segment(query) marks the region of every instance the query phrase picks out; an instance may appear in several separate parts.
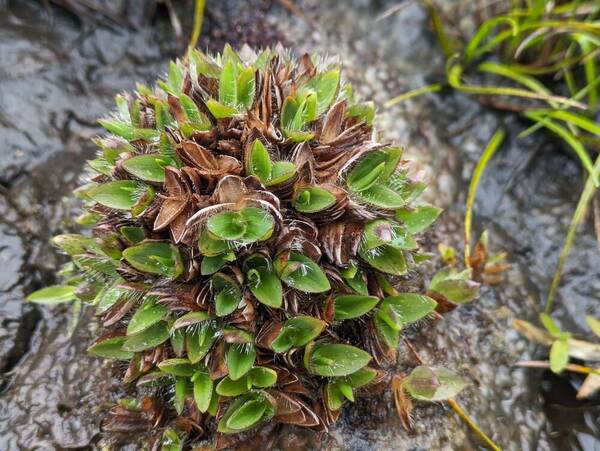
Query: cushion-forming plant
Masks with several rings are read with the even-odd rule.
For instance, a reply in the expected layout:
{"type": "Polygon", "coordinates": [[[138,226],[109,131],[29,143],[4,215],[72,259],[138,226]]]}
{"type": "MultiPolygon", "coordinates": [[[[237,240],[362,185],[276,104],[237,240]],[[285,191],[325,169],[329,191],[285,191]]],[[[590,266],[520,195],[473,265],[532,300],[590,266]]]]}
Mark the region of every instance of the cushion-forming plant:
{"type": "MultiPolygon", "coordinates": [[[[246,47],[237,53],[227,46],[222,54],[211,56],[192,50],[183,60],[171,63],[168,77],[154,88],[138,84],[136,93],[116,96],[117,113],[99,122],[110,133],[94,141],[101,148],[96,159],[89,161],[90,179],[76,191],[86,210],[77,223],[91,228],[91,235],[64,234],[53,241],[73,259],[61,272],[67,282],[35,292],[29,299],[36,302],[81,301],[94,305],[105,332],[88,350],[96,356],[127,361],[123,382],[139,387],[140,401],[125,400],[115,407],[109,428],[123,433],[151,429],[155,443],[181,443],[182,434],[197,438],[216,428],[220,434],[241,433],[271,420],[324,430],[338,417],[342,405],[385,381],[403,327],[441,309],[473,298],[478,287],[463,273],[448,268],[435,275],[426,293],[414,267],[426,259],[415,237],[436,219],[440,210],[417,201],[425,185],[409,177],[401,148],[374,141],[372,104],[357,102],[337,63],[307,54],[297,60],[281,49],[267,49],[258,54],[246,47]]],[[[404,388],[417,399],[436,400],[449,390],[444,381],[463,386],[445,371],[421,367],[407,379],[404,388]]]]}

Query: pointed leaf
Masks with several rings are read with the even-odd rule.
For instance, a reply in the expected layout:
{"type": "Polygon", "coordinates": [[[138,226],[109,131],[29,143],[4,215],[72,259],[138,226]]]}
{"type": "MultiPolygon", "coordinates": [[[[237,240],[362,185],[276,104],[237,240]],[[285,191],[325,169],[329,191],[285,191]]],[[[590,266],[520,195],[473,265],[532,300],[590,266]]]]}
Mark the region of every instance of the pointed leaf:
{"type": "Polygon", "coordinates": [[[156,299],[150,298],[143,303],[137,310],[130,320],[127,329],[127,335],[135,334],[144,330],[162,320],[168,315],[168,308],[162,305],[156,303],[156,299]]]}
{"type": "Polygon", "coordinates": [[[215,294],[215,307],[217,316],[225,316],[233,312],[237,307],[241,301],[242,295],[240,288],[236,281],[232,278],[222,273],[217,273],[212,276],[213,290],[215,294]]]}
{"type": "Polygon", "coordinates": [[[386,273],[394,275],[402,275],[406,273],[408,268],[403,251],[388,245],[384,245],[368,251],[359,250],[359,254],[362,259],[374,268],[386,273]]]}
{"type": "Polygon", "coordinates": [[[252,344],[242,343],[244,344],[234,344],[230,345],[227,355],[227,365],[229,372],[229,376],[233,381],[237,380],[246,374],[254,364],[256,357],[256,350],[252,344]]]}
{"type": "Polygon", "coordinates": [[[419,233],[427,229],[430,225],[434,223],[441,213],[443,209],[431,206],[421,206],[414,209],[401,208],[396,211],[396,218],[404,223],[410,233],[413,234],[419,233]]]}
{"type": "Polygon", "coordinates": [[[454,397],[464,389],[466,385],[466,381],[459,376],[444,368],[432,368],[424,366],[418,366],[403,380],[403,387],[411,396],[419,400],[435,402],[450,399],[454,397]]]}
{"type": "Polygon", "coordinates": [[[166,160],[160,155],[154,155],[146,154],[144,155],[140,155],[124,160],[121,166],[129,173],[143,180],[155,182],[165,182],[164,167],[171,163],[166,160]]]}
{"type": "Polygon", "coordinates": [[[54,285],[36,291],[30,294],[26,299],[27,301],[42,304],[54,304],[71,301],[76,298],[75,291],[77,287],[68,285],[54,285]]]}
{"type": "Polygon", "coordinates": [[[96,356],[109,359],[128,360],[133,357],[133,352],[124,350],[121,348],[125,342],[126,338],[125,336],[118,336],[101,340],[96,342],[86,350],[87,352],[96,356]]]}
{"type": "Polygon", "coordinates": [[[255,254],[244,261],[244,269],[246,273],[249,288],[258,301],[273,308],[278,308],[282,305],[283,295],[281,282],[275,272],[271,261],[259,254],[255,254]]]}
{"type": "Polygon", "coordinates": [[[134,335],[128,336],[122,348],[127,351],[140,352],[157,346],[168,340],[170,335],[169,328],[166,322],[162,321],[134,335]]]}
{"type": "Polygon", "coordinates": [[[371,310],[379,301],[379,298],[373,296],[351,295],[342,295],[334,297],[335,305],[335,320],[343,320],[360,317],[371,310]]]}
{"type": "Polygon", "coordinates": [[[256,139],[253,144],[248,161],[248,166],[245,171],[249,174],[257,176],[263,183],[267,182],[271,176],[272,165],[271,159],[267,150],[263,143],[258,139],[256,139]]]}
{"type": "Polygon", "coordinates": [[[149,273],[162,275],[171,279],[177,278],[183,271],[183,265],[180,254],[177,248],[168,243],[149,240],[128,248],[123,252],[123,256],[131,266],[140,271],[149,273]]]}
{"type": "Polygon", "coordinates": [[[137,203],[143,194],[144,185],[138,182],[127,180],[118,180],[109,182],[95,186],[88,190],[87,194],[92,200],[110,208],[122,210],[129,210],[137,203]]]}
{"type": "Polygon", "coordinates": [[[280,277],[287,285],[298,290],[309,293],[317,293],[329,291],[331,287],[325,274],[319,266],[309,258],[297,252],[291,252],[288,262],[282,262],[281,257],[275,262],[275,267],[280,277]]]}
{"type": "Polygon", "coordinates": [[[344,344],[317,344],[312,350],[308,362],[308,371],[314,374],[326,377],[336,377],[349,375],[359,370],[368,364],[372,358],[371,355],[363,350],[353,346],[344,344]]]}
{"type": "Polygon", "coordinates": [[[206,372],[197,371],[192,378],[194,399],[200,412],[204,413],[208,410],[213,394],[213,382],[206,372]]]}
{"type": "Polygon", "coordinates": [[[324,210],[334,205],[336,201],[336,197],[328,191],[322,188],[314,187],[300,189],[293,201],[293,205],[296,210],[305,213],[313,213],[324,210]]]}
{"type": "Polygon", "coordinates": [[[189,360],[184,358],[173,358],[171,359],[162,360],[158,365],[159,368],[162,372],[176,376],[191,377],[194,373],[194,368],[189,360]]]}
{"type": "Polygon", "coordinates": [[[293,347],[300,347],[304,346],[319,336],[326,326],[325,322],[316,318],[301,315],[290,319],[285,322],[279,334],[272,343],[271,347],[275,352],[280,353],[286,352],[293,347]]]}
{"type": "Polygon", "coordinates": [[[555,340],[550,349],[550,368],[554,373],[559,374],[567,366],[569,359],[569,345],[568,340],[560,340],[555,340]]]}

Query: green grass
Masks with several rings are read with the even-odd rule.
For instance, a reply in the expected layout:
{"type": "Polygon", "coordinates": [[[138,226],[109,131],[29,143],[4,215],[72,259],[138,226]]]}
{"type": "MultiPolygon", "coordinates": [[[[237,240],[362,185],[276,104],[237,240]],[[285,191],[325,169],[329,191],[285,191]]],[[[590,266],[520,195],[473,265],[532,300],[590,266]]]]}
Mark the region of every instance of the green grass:
{"type": "MultiPolygon", "coordinates": [[[[446,86],[464,93],[493,99],[489,104],[498,109],[516,110],[533,124],[518,134],[520,138],[539,132],[555,137],[574,153],[580,162],[585,186],[571,223],[546,302],[546,312],[551,310],[564,265],[572,244],[577,226],[583,219],[583,214],[600,182],[600,164],[592,162],[600,146],[600,126],[598,117],[600,45],[600,4],[595,0],[564,2],[552,2],[545,0],[506,0],[495,3],[494,11],[503,11],[481,23],[471,37],[460,42],[448,33],[441,15],[433,0],[421,0],[429,12],[433,29],[442,50],[447,58],[445,83],[425,86],[400,95],[387,102],[386,108],[418,95],[440,91],[446,86]]],[[[485,149],[473,173],[467,200],[465,223],[465,261],[469,259],[472,219],[475,193],[483,172],[502,140],[503,133],[498,131],[485,149]]]]}

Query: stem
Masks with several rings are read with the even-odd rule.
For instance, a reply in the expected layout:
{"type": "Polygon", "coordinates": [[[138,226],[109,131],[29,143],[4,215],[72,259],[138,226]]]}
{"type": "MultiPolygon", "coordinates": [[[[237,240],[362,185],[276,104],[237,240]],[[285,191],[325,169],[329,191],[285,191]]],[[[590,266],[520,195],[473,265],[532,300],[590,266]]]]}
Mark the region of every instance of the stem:
{"type": "Polygon", "coordinates": [[[550,290],[548,294],[544,311],[548,314],[552,311],[553,303],[560,280],[563,269],[571,249],[578,226],[582,221],[588,205],[593,197],[596,189],[595,184],[597,175],[600,170],[600,155],[595,161],[593,173],[588,177],[571,221],[565,242],[560,254],[556,271],[553,278],[550,290]]]}
{"type": "Polygon", "coordinates": [[[471,249],[471,233],[473,209],[477,188],[483,173],[489,161],[501,144],[505,136],[504,129],[498,129],[494,134],[483,152],[474,170],[470,184],[467,197],[465,217],[465,243],[464,256],[466,268],[471,269],[470,259],[471,249]]]}
{"type": "Polygon", "coordinates": [[[384,106],[388,108],[413,97],[430,92],[439,92],[442,87],[438,82],[434,84],[428,85],[423,87],[408,91],[393,98],[386,102],[384,106]]]}
{"type": "MultiPolygon", "coordinates": [[[[600,376],[600,370],[576,364],[570,363],[565,366],[565,370],[581,374],[592,374],[600,376]]],[[[535,360],[533,361],[520,361],[514,364],[517,366],[527,368],[535,368],[546,369],[550,368],[549,362],[543,361],[539,361],[535,360]]]]}
{"type": "Polygon", "coordinates": [[[455,400],[451,399],[447,400],[447,402],[458,415],[464,421],[468,424],[478,437],[482,439],[488,447],[494,451],[501,451],[501,448],[492,441],[475,423],[460,406],[455,400]]]}
{"type": "Polygon", "coordinates": [[[195,0],[194,23],[191,37],[187,48],[195,48],[198,40],[201,33],[203,21],[205,5],[205,0],[195,0]]]}

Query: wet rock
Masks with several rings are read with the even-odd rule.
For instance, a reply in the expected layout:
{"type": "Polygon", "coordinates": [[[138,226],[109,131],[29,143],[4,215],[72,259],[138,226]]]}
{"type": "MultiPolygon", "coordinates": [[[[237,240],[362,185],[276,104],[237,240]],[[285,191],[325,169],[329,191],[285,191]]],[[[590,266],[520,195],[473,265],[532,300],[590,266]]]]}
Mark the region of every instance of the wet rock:
{"type": "MultiPolygon", "coordinates": [[[[512,318],[531,319],[543,301],[581,184],[581,175],[575,162],[550,142],[538,139],[516,140],[519,122],[483,109],[474,99],[455,93],[418,97],[386,111],[381,105],[392,96],[443,78],[444,61],[429,27],[425,10],[414,1],[389,18],[376,22],[375,17],[397,2],[354,0],[348,2],[308,0],[297,3],[316,26],[290,14],[275,1],[209,2],[201,47],[218,50],[227,42],[265,46],[281,40],[297,50],[341,55],[347,73],[361,97],[374,99],[380,108],[379,125],[383,138],[407,145],[407,154],[431,184],[427,199],[448,209],[437,230],[437,239],[461,248],[464,195],[473,166],[493,131],[503,122],[511,136],[486,173],[476,203],[476,225],[490,229],[494,246],[508,250],[513,266],[504,285],[483,291],[480,300],[407,334],[425,360],[457,370],[471,382],[459,401],[482,428],[507,449],[564,449],[564,443],[589,449],[599,444],[592,437],[599,432],[587,413],[575,416],[569,425],[550,424],[538,392],[541,374],[512,368],[518,359],[531,357],[535,349],[510,329],[512,318]],[[561,429],[563,441],[556,445],[552,428],[561,429]]],[[[181,52],[164,9],[147,0],[130,19],[131,28],[92,12],[52,6],[53,28],[41,2],[7,2],[0,2],[0,134],[3,144],[0,148],[0,363],[2,374],[0,405],[0,449],[99,448],[102,414],[121,388],[108,365],[86,356],[85,349],[94,334],[94,320],[87,315],[73,337],[67,337],[68,307],[42,308],[22,303],[26,293],[54,281],[53,273],[62,259],[47,242],[52,235],[70,230],[77,205],[68,195],[94,150],[88,141],[98,130],[95,120],[110,111],[114,94],[166,71],[168,60],[181,52]]],[[[414,432],[403,432],[388,394],[382,398],[362,399],[346,410],[321,447],[329,449],[472,449],[479,445],[463,422],[444,405],[416,405],[414,432]]],[[[597,297],[600,261],[590,229],[581,230],[566,268],[557,309],[563,327],[579,333],[582,313],[598,313],[597,297]]],[[[291,449],[310,449],[319,446],[305,431],[282,432],[281,445],[291,449]]],[[[129,2],[99,2],[115,14],[127,10],[129,2]]],[[[416,363],[408,353],[403,353],[397,371],[406,371],[416,363]]],[[[179,16],[188,28],[191,14],[179,16]]]]}

